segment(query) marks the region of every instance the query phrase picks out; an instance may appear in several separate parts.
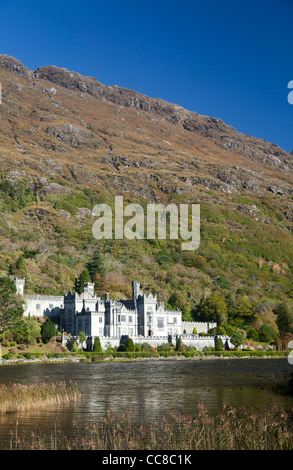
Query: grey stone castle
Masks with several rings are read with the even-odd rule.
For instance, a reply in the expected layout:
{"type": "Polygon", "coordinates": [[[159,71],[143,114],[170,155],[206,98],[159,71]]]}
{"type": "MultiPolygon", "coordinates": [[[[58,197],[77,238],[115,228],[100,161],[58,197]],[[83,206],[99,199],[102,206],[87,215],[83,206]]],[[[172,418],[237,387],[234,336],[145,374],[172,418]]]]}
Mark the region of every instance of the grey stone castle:
{"type": "Polygon", "coordinates": [[[24,297],[25,303],[24,316],[48,317],[64,331],[65,335],[77,337],[80,332],[84,332],[90,344],[96,336],[100,338],[102,345],[110,342],[112,346],[119,345],[122,337],[129,336],[136,342],[147,342],[155,346],[164,342],[171,341],[180,336],[184,335],[186,341],[193,344],[199,333],[207,333],[209,329],[215,327],[216,323],[196,322],[182,322],[182,313],[179,309],[166,311],[164,303],[158,301],[157,296],[150,293],[146,294],[141,290],[139,281],[132,281],[132,299],[111,300],[109,294],[105,294],[105,298],[101,299],[94,291],[94,283],[86,283],[81,294],[70,291],[63,296],[29,295],[24,294],[25,279],[14,278],[17,292],[24,297]],[[197,334],[193,335],[195,327],[197,334]]]}

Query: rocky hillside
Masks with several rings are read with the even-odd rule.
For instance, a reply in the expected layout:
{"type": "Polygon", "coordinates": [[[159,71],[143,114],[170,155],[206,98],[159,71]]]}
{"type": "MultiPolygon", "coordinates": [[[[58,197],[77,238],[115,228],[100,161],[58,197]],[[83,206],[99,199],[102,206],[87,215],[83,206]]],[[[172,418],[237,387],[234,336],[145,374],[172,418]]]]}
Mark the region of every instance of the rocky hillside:
{"type": "Polygon", "coordinates": [[[0,81],[2,85],[2,103],[0,107],[1,202],[0,257],[1,273],[14,272],[19,255],[24,254],[28,291],[59,292],[70,288],[94,249],[95,241],[91,234],[91,210],[97,202],[113,202],[114,195],[124,195],[125,201],[148,202],[193,202],[201,204],[202,227],[200,248],[194,253],[182,253],[174,241],[139,242],[109,241],[100,243],[105,260],[106,274],[103,288],[117,295],[126,294],[130,278],[140,278],[146,289],[157,290],[163,300],[168,300],[171,292],[177,291],[181,304],[192,310],[201,297],[217,289],[234,293],[241,290],[254,302],[292,297],[293,157],[275,144],[240,133],[217,118],[203,116],[157,98],[152,98],[118,86],[107,86],[92,78],[51,65],[32,71],[12,56],[0,55],[0,81]]]}

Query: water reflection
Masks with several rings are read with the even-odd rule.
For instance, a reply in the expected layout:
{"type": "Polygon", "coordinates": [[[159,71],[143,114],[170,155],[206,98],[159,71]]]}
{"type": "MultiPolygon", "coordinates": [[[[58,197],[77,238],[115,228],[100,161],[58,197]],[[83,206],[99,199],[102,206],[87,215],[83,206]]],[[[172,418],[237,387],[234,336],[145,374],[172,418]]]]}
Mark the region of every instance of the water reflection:
{"type": "Polygon", "coordinates": [[[293,409],[293,397],[285,397],[251,385],[256,382],[266,384],[274,377],[281,377],[290,373],[292,369],[287,360],[253,360],[172,361],[114,363],[48,364],[33,364],[18,366],[0,366],[0,384],[7,384],[11,382],[26,384],[45,382],[76,381],[83,398],[80,402],[68,406],[27,413],[22,413],[0,416],[0,440],[7,439],[7,435],[17,419],[19,426],[19,432],[30,432],[37,427],[47,430],[53,430],[56,420],[60,421],[63,429],[72,432],[72,423],[75,419],[82,425],[91,415],[94,421],[103,416],[111,409],[118,417],[125,413],[131,413],[134,422],[143,422],[156,421],[169,414],[172,410],[185,413],[195,413],[198,404],[202,402],[211,413],[215,413],[222,409],[223,403],[227,402],[236,407],[249,406],[263,410],[269,405],[276,403],[288,410],[293,409]]]}

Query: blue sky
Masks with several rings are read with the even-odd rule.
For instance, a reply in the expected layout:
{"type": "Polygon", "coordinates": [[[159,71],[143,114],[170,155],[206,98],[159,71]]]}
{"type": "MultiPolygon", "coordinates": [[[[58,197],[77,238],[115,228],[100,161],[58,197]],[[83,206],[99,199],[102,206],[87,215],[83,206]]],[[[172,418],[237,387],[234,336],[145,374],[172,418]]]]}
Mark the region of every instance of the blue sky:
{"type": "Polygon", "coordinates": [[[55,65],[87,75],[93,76],[106,85],[117,85],[133,89],[149,96],[161,98],[198,113],[220,118],[241,132],[273,142],[290,152],[293,150],[293,106],[288,103],[288,82],[293,79],[293,0],[205,0],[161,0],[142,2],[131,0],[94,1],[86,0],[82,2],[70,1],[0,0],[0,53],[12,55],[32,70],[45,65],[55,65]]]}

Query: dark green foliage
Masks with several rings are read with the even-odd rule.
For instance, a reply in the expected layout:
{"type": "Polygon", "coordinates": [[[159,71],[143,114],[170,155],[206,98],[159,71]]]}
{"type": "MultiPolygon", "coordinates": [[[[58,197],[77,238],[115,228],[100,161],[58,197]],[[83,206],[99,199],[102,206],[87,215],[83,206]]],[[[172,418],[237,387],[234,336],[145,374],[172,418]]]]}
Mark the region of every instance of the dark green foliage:
{"type": "Polygon", "coordinates": [[[176,342],[176,351],[182,351],[183,347],[182,341],[181,337],[179,337],[176,342]]]}
{"type": "Polygon", "coordinates": [[[100,353],[102,352],[102,349],[99,337],[95,337],[93,348],[93,352],[100,353]]]}
{"type": "Polygon", "coordinates": [[[13,339],[18,343],[23,343],[28,345],[32,345],[39,334],[40,332],[40,325],[34,318],[30,317],[23,317],[16,328],[13,333],[13,339]]]}
{"type": "Polygon", "coordinates": [[[81,273],[79,277],[75,279],[75,291],[79,294],[81,294],[83,292],[84,288],[84,284],[85,284],[92,281],[91,280],[89,273],[87,269],[84,269],[81,273]]]}
{"type": "Polygon", "coordinates": [[[151,351],[153,350],[152,346],[148,343],[143,343],[141,346],[141,350],[144,351],[151,351]]]}
{"type": "Polygon", "coordinates": [[[96,276],[98,274],[103,277],[105,273],[105,269],[103,259],[100,250],[99,246],[97,246],[91,259],[87,264],[86,266],[92,282],[95,282],[96,276]]]}
{"type": "Polygon", "coordinates": [[[225,277],[221,275],[212,283],[216,286],[218,286],[223,289],[229,289],[231,285],[230,284],[229,280],[225,277]]]}
{"type": "Polygon", "coordinates": [[[276,331],[269,325],[267,324],[262,324],[259,330],[259,341],[261,342],[265,342],[269,343],[274,340],[276,339],[277,335],[276,331]]]}
{"type": "Polygon", "coordinates": [[[55,337],[56,332],[56,328],[53,322],[48,318],[47,318],[45,322],[42,324],[41,329],[41,335],[43,343],[47,344],[54,335],[55,337]]]}
{"type": "Polygon", "coordinates": [[[2,177],[2,179],[0,182],[0,194],[1,198],[5,203],[6,209],[10,210],[13,212],[24,207],[28,204],[36,200],[36,197],[33,192],[28,183],[28,182],[20,180],[14,183],[10,182],[9,180],[2,177]]]}
{"type": "Polygon", "coordinates": [[[132,338],[128,337],[125,345],[125,351],[129,351],[130,352],[135,351],[135,348],[132,338]]]}
{"type": "Polygon", "coordinates": [[[221,338],[217,337],[215,341],[215,350],[218,351],[222,351],[224,350],[224,346],[223,342],[221,338]]]}
{"type": "Polygon", "coordinates": [[[157,349],[158,353],[160,351],[164,352],[162,351],[170,351],[171,349],[171,344],[169,343],[163,343],[160,345],[158,345],[157,349]]]}
{"type": "Polygon", "coordinates": [[[277,326],[278,326],[281,338],[283,338],[286,334],[287,333],[293,333],[293,306],[292,302],[286,301],[278,305],[274,310],[274,312],[277,316],[277,326]]]}
{"type": "Polygon", "coordinates": [[[0,333],[3,333],[8,330],[12,332],[16,330],[20,325],[23,313],[23,301],[17,294],[16,287],[14,281],[6,277],[2,277],[0,280],[0,333]]]}
{"type": "Polygon", "coordinates": [[[254,328],[252,327],[248,329],[247,334],[247,339],[249,339],[253,341],[259,341],[259,334],[257,330],[254,328]]]}
{"type": "Polygon", "coordinates": [[[21,254],[18,259],[15,266],[15,274],[19,277],[25,277],[26,273],[26,265],[25,260],[23,255],[21,254]]]}

